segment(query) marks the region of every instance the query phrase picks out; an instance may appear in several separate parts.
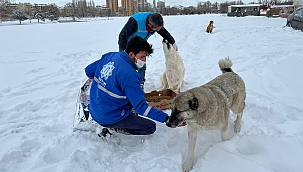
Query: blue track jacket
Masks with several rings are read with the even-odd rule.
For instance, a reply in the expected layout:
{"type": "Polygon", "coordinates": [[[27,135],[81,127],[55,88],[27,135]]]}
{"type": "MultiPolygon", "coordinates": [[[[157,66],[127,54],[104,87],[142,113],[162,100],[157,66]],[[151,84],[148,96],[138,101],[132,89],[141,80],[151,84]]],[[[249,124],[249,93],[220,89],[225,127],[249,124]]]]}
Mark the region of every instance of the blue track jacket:
{"type": "Polygon", "coordinates": [[[131,113],[133,107],[139,115],[145,116],[160,122],[165,122],[165,120],[168,115],[161,111],[148,105],[144,96],[144,93],[140,85],[142,79],[136,70],[137,70],[135,63],[131,60],[126,52],[112,52],[103,55],[101,59],[96,61],[85,68],[86,75],[93,80],[90,91],[90,104],[89,108],[93,119],[100,124],[105,126],[116,123],[127,117],[131,113]]]}

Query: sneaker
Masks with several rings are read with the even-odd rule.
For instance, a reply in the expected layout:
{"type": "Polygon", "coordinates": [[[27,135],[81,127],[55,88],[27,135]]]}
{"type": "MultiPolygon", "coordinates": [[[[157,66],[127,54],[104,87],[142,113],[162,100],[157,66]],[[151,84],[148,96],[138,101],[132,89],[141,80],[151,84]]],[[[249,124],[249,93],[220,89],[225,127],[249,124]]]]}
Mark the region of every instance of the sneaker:
{"type": "Polygon", "coordinates": [[[111,131],[110,132],[110,128],[102,127],[98,127],[96,130],[97,135],[104,141],[109,143],[119,145],[121,143],[121,139],[111,131]]]}
{"type": "Polygon", "coordinates": [[[101,132],[100,132],[96,134],[100,137],[105,137],[103,138],[114,135],[108,130],[110,129],[106,128],[102,128],[101,132]]]}
{"type": "Polygon", "coordinates": [[[127,133],[127,129],[115,128],[109,128],[112,130],[116,132],[117,133],[118,133],[126,135],[131,135],[128,131],[127,133]]]}
{"type": "Polygon", "coordinates": [[[114,133],[117,133],[127,135],[131,135],[130,133],[125,130],[127,129],[116,128],[112,128],[100,127],[100,126],[96,128],[96,134],[100,137],[108,137],[108,136],[110,137],[114,135],[116,134],[114,133]]]}

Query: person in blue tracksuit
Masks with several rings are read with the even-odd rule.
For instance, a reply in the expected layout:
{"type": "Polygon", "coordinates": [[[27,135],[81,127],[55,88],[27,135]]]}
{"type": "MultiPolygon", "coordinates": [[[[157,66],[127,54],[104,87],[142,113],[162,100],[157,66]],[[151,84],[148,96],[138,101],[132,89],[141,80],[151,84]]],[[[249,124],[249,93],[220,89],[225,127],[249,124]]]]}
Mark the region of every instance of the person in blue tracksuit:
{"type": "MultiPolygon", "coordinates": [[[[178,50],[177,46],[174,39],[170,33],[165,29],[163,19],[161,15],[157,13],[149,12],[141,12],[135,14],[131,16],[126,24],[125,24],[120,33],[118,42],[119,46],[119,51],[121,51],[125,50],[128,41],[134,36],[139,36],[146,40],[152,35],[156,32],[159,34],[166,40],[171,44],[172,44],[175,49],[178,50]]],[[[145,81],[145,77],[146,65],[143,65],[145,66],[138,70],[139,74],[143,77],[143,82],[145,81]]]]}
{"type": "Polygon", "coordinates": [[[136,36],[129,40],[125,50],[120,52],[111,52],[103,55],[100,60],[98,60],[92,63],[85,68],[86,75],[93,80],[90,91],[90,105],[89,107],[92,118],[102,126],[115,129],[118,129],[133,135],[146,135],[154,133],[156,129],[156,123],[148,118],[158,121],[162,123],[166,122],[168,118],[167,114],[155,108],[148,105],[144,96],[144,93],[140,86],[142,79],[136,70],[144,66],[147,56],[153,52],[152,46],[147,41],[140,37],[136,36]],[[148,117],[149,118],[140,117],[142,116],[148,117]]]}

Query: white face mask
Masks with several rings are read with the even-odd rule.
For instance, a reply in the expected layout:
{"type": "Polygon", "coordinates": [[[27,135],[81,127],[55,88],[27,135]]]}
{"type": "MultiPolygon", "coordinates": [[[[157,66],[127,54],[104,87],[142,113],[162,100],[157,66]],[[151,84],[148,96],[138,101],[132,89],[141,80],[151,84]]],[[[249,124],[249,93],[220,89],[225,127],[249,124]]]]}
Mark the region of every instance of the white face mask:
{"type": "Polygon", "coordinates": [[[137,62],[135,63],[138,69],[142,68],[142,67],[147,63],[143,61],[137,58],[136,57],[137,62]]]}

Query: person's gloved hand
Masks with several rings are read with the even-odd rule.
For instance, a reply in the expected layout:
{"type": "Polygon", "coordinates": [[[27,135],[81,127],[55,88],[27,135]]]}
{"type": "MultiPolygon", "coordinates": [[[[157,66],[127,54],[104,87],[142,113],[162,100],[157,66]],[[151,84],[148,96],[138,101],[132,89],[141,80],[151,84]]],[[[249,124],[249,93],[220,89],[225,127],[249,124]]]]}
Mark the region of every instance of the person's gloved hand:
{"type": "Polygon", "coordinates": [[[177,47],[176,43],[175,43],[172,45],[175,50],[178,51],[178,45],[177,47]]]}

